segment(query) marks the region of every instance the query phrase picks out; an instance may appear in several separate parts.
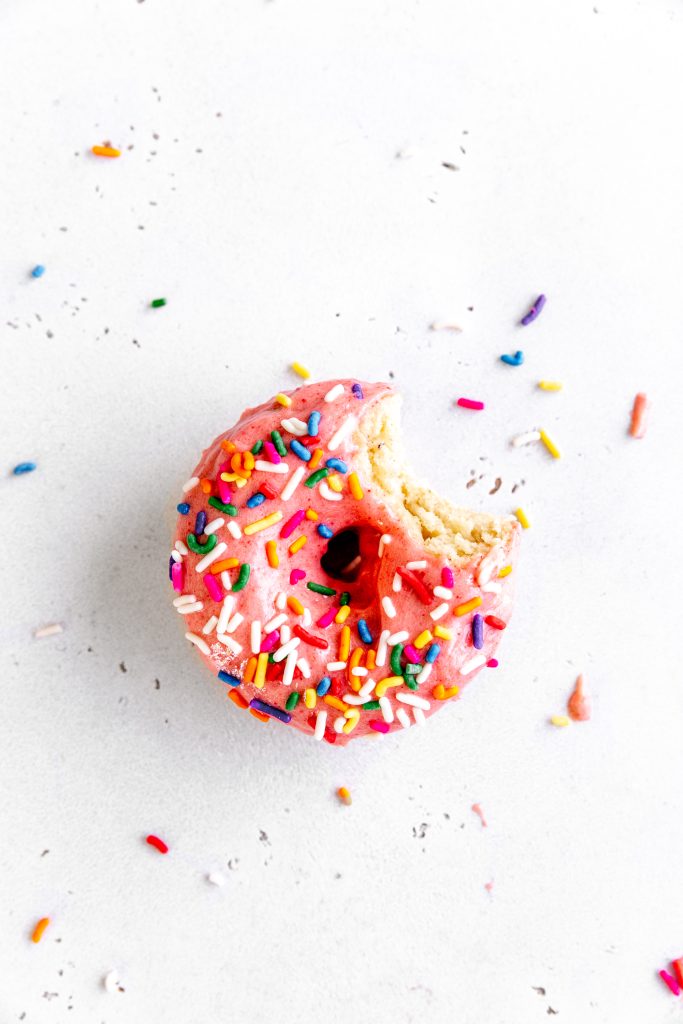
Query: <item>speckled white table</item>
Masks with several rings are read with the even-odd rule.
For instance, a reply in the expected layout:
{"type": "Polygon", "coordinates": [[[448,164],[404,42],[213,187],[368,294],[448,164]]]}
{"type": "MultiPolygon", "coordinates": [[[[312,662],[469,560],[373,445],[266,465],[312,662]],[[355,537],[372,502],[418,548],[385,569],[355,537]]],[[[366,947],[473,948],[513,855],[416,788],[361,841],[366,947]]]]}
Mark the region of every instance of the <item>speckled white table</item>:
{"type": "Polygon", "coordinates": [[[683,951],[683,888],[680,883],[683,688],[677,658],[680,617],[681,250],[683,157],[680,104],[683,9],[673,0],[530,0],[509,4],[491,0],[271,0],[100,0],[98,4],[6,2],[0,15],[4,122],[0,185],[3,319],[2,486],[0,1021],[33,1024],[298,1024],[309,1021],[534,1024],[556,1013],[561,1024],[660,1024],[682,1013],[654,972],[683,951]],[[424,729],[341,751],[236,713],[182,640],[165,572],[173,507],[200,448],[249,404],[296,382],[286,367],[296,358],[320,376],[392,380],[404,392],[406,446],[422,474],[451,498],[506,512],[522,504],[533,524],[524,537],[516,613],[501,649],[501,662],[424,729]],[[553,730],[578,671],[585,672],[595,702],[592,722],[553,730]],[[540,448],[511,449],[510,437],[541,424],[556,437],[564,456],[556,463],[540,448]],[[653,398],[651,426],[643,442],[625,436],[630,404],[639,389],[653,398]],[[525,332],[515,324],[539,290],[549,295],[543,316],[525,332]],[[452,408],[459,393],[484,398],[486,413],[471,415],[452,408]],[[124,150],[119,161],[96,160],[87,149],[107,139],[124,150]],[[163,859],[142,842],[147,831],[163,835],[173,850],[163,859]],[[28,941],[33,922],[46,913],[53,922],[39,946],[28,941]],[[116,967],[125,993],[106,994],[101,979],[116,967]],[[63,634],[37,641],[31,631],[56,620],[63,634]],[[463,333],[429,332],[433,320],[457,321],[463,333]],[[525,365],[506,368],[498,356],[523,348],[525,365]],[[30,477],[7,475],[24,458],[39,463],[30,477]],[[538,392],[540,377],[563,381],[559,395],[538,392]],[[333,797],[341,783],[353,791],[350,809],[333,797]],[[489,818],[486,830],[469,808],[477,800],[489,818]],[[213,869],[227,878],[221,889],[206,882],[213,869]]]}

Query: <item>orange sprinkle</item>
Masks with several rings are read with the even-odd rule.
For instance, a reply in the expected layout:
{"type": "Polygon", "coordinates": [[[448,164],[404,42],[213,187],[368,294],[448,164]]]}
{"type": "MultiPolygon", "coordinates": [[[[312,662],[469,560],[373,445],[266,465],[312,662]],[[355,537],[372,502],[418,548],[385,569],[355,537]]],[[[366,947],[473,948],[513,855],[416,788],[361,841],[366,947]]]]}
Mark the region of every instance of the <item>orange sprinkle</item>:
{"type": "Polygon", "coordinates": [[[635,398],[632,411],[629,432],[630,436],[637,439],[643,439],[646,429],[646,424],[645,420],[648,406],[647,397],[644,393],[638,393],[635,398]]]}
{"type": "Polygon", "coordinates": [[[570,718],[575,721],[588,721],[591,716],[591,708],[590,701],[584,690],[584,684],[583,675],[578,675],[574,689],[567,703],[567,707],[570,718]]]}
{"type": "Polygon", "coordinates": [[[355,500],[360,500],[365,496],[356,472],[351,472],[348,479],[350,491],[355,500]]]}
{"type": "Polygon", "coordinates": [[[306,518],[312,521],[317,521],[319,517],[317,512],[312,509],[308,509],[305,514],[306,518]]]}
{"type": "Polygon", "coordinates": [[[207,479],[202,479],[200,482],[200,487],[203,493],[210,494],[212,488],[211,481],[207,479]]]}
{"type": "Polygon", "coordinates": [[[279,557],[277,551],[277,543],[273,540],[266,542],[265,546],[268,564],[272,568],[277,568],[279,565],[279,557]]]}
{"type": "Polygon", "coordinates": [[[459,688],[455,686],[447,688],[442,684],[437,684],[432,691],[432,695],[434,699],[443,701],[450,699],[458,694],[459,688]]]}
{"type": "Polygon", "coordinates": [[[312,454],[311,458],[308,464],[308,469],[313,472],[319,465],[322,459],[324,454],[323,449],[317,447],[312,454]]]}
{"type": "Polygon", "coordinates": [[[351,610],[349,605],[345,605],[340,608],[335,617],[335,624],[341,624],[345,622],[349,615],[351,610]]]}
{"type": "Polygon", "coordinates": [[[457,606],[454,610],[455,616],[459,617],[464,615],[478,607],[482,604],[482,599],[480,596],[476,596],[468,601],[457,606]]]}
{"type": "Polygon", "coordinates": [[[287,598],[287,605],[295,614],[299,615],[303,615],[305,610],[303,604],[295,597],[291,596],[287,598]]]}
{"type": "Polygon", "coordinates": [[[307,538],[305,535],[301,535],[289,546],[288,550],[290,555],[296,554],[307,542],[307,538]]]}
{"type": "Polygon", "coordinates": [[[217,575],[224,571],[237,567],[240,563],[237,558],[232,557],[217,562],[212,565],[209,570],[211,574],[217,575]]]}
{"type": "MultiPolygon", "coordinates": [[[[228,690],[228,697],[238,708],[244,709],[248,707],[248,702],[240,692],[235,689],[228,690]]],[[[246,673],[244,681],[246,681],[246,673]]]]}
{"type": "Polygon", "coordinates": [[[244,451],[242,463],[243,468],[249,470],[253,470],[255,465],[255,461],[254,456],[251,451],[244,451]]]}
{"type": "Polygon", "coordinates": [[[260,721],[265,723],[269,721],[270,716],[253,708],[249,709],[251,715],[260,721]]]}
{"type": "Polygon", "coordinates": [[[364,651],[362,647],[356,647],[351,653],[347,667],[347,675],[351,689],[357,692],[361,687],[361,678],[352,675],[352,669],[361,665],[363,659],[364,651]]]}
{"type": "Polygon", "coordinates": [[[479,816],[481,823],[482,827],[487,827],[487,822],[480,804],[474,803],[471,808],[473,812],[479,816]]]}
{"type": "Polygon", "coordinates": [[[92,147],[92,153],[97,156],[112,158],[118,158],[121,154],[120,150],[110,146],[96,145],[92,147]]]}
{"type": "Polygon", "coordinates": [[[240,452],[236,452],[231,456],[230,463],[231,469],[235,472],[242,468],[242,455],[240,452]]]}
{"type": "Polygon", "coordinates": [[[341,802],[342,802],[348,806],[352,805],[352,800],[351,795],[349,791],[346,787],[338,787],[337,794],[341,802]]]}
{"type": "Polygon", "coordinates": [[[343,625],[340,632],[339,645],[339,661],[347,661],[348,657],[349,657],[351,633],[350,629],[347,625],[343,625]]]}
{"type": "Polygon", "coordinates": [[[366,659],[366,665],[368,672],[372,672],[376,666],[376,653],[375,649],[370,648],[367,652],[366,659]]]}
{"type": "Polygon", "coordinates": [[[235,451],[237,446],[231,440],[225,439],[221,441],[221,446],[226,452],[231,453],[235,451]]]}
{"type": "Polygon", "coordinates": [[[344,711],[348,710],[349,706],[337,697],[328,694],[323,698],[325,703],[334,708],[340,711],[344,711]]]}
{"type": "Polygon", "coordinates": [[[504,567],[500,570],[498,574],[499,578],[502,578],[508,575],[512,572],[512,567],[513,566],[509,565],[504,567]]]}
{"type": "Polygon", "coordinates": [[[36,944],[40,942],[43,935],[50,923],[50,917],[42,917],[36,924],[33,930],[31,937],[32,942],[36,944]]]}
{"type": "Polygon", "coordinates": [[[253,656],[248,659],[243,676],[243,683],[249,683],[253,681],[257,665],[257,656],[253,656]]]}
{"type": "Polygon", "coordinates": [[[261,689],[264,687],[265,683],[266,672],[268,664],[268,653],[258,653],[256,670],[253,681],[254,687],[261,689]]]}

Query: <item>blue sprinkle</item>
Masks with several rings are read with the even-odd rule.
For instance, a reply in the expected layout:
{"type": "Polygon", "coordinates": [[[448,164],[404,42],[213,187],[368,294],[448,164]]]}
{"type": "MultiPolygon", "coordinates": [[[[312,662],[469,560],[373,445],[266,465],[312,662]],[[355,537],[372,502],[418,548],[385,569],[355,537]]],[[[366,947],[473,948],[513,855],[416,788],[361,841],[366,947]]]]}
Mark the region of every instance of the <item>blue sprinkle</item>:
{"type": "Polygon", "coordinates": [[[291,721],[291,715],[287,712],[279,708],[277,708],[256,698],[251,700],[249,707],[275,718],[287,724],[291,721]]]}
{"type": "Polygon", "coordinates": [[[319,433],[319,427],[321,418],[321,414],[317,411],[312,411],[308,420],[308,435],[311,437],[317,437],[319,433]]]}
{"type": "Polygon", "coordinates": [[[253,508],[257,507],[263,503],[266,499],[265,495],[261,492],[257,492],[247,500],[246,505],[249,508],[253,508]]]}
{"type": "Polygon", "coordinates": [[[333,535],[333,531],[330,527],[323,523],[322,523],[317,526],[317,531],[320,536],[326,539],[330,539],[333,535]]]}
{"type": "Polygon", "coordinates": [[[301,459],[307,463],[311,458],[311,454],[305,446],[295,438],[290,443],[290,450],[301,459]]]}
{"type": "Polygon", "coordinates": [[[324,696],[329,690],[331,686],[331,678],[327,676],[321,679],[316,689],[317,696],[324,696]]]}
{"type": "Polygon", "coordinates": [[[24,462],[15,466],[13,470],[13,475],[22,475],[36,470],[37,464],[33,462],[24,462]]]}
{"type": "Polygon", "coordinates": [[[190,504],[183,502],[177,505],[177,510],[179,514],[185,515],[189,513],[190,509],[190,504]]]}
{"type": "Polygon", "coordinates": [[[483,626],[483,618],[481,614],[476,613],[473,617],[472,624],[472,639],[474,648],[479,650],[483,648],[484,643],[483,626]]]}
{"type": "Polygon", "coordinates": [[[440,653],[440,645],[433,643],[428,649],[425,655],[425,661],[430,664],[435,662],[440,653]]]}
{"type": "Polygon", "coordinates": [[[174,559],[171,556],[169,559],[169,578],[172,582],[172,568],[175,563],[174,559]]]}
{"type": "Polygon", "coordinates": [[[501,355],[500,359],[508,365],[513,366],[518,366],[523,364],[524,360],[524,356],[523,351],[517,351],[514,356],[506,354],[501,355]]]}
{"type": "Polygon", "coordinates": [[[201,510],[197,514],[195,522],[195,526],[194,533],[198,537],[203,533],[206,526],[207,516],[205,511],[201,510]]]}
{"type": "Polygon", "coordinates": [[[354,383],[351,388],[352,392],[356,398],[360,400],[364,397],[362,388],[359,383],[354,383]]]}
{"type": "Polygon", "coordinates": [[[331,458],[326,461],[325,465],[329,468],[345,474],[347,473],[348,469],[347,465],[341,460],[337,458],[331,458]]]}
{"type": "Polygon", "coordinates": [[[372,643],[372,635],[366,621],[360,618],[357,624],[358,633],[362,642],[368,644],[372,643]]]}
{"type": "Polygon", "coordinates": [[[238,677],[222,670],[220,670],[217,675],[218,679],[230,686],[237,686],[241,684],[241,679],[238,677]]]}
{"type": "Polygon", "coordinates": [[[45,266],[38,264],[32,269],[31,273],[32,277],[37,278],[42,277],[45,272],[45,266]]]}

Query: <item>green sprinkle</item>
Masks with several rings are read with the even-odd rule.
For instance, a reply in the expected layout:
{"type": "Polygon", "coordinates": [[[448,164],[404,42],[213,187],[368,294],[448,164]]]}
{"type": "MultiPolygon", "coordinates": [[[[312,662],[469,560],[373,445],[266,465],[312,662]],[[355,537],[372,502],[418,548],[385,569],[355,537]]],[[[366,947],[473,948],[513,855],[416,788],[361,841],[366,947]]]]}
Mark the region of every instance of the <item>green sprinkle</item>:
{"type": "Polygon", "coordinates": [[[234,592],[241,591],[247,584],[250,576],[251,568],[248,563],[243,563],[240,568],[238,577],[231,589],[234,592]]]}
{"type": "Polygon", "coordinates": [[[300,698],[299,692],[293,691],[288,697],[285,706],[286,710],[289,711],[293,710],[297,705],[300,698]]]}
{"type": "Polygon", "coordinates": [[[404,646],[403,644],[397,644],[393,646],[390,661],[392,672],[395,676],[400,676],[404,674],[401,666],[401,657],[403,652],[404,646]]]}
{"type": "Polygon", "coordinates": [[[412,677],[405,676],[404,679],[405,684],[409,689],[414,690],[418,690],[418,684],[416,680],[412,677]]]}
{"type": "Polygon", "coordinates": [[[257,440],[251,449],[251,453],[255,456],[259,455],[263,449],[264,443],[262,440],[257,440]]]}
{"type": "Polygon", "coordinates": [[[238,512],[237,507],[232,504],[224,503],[217,497],[212,497],[208,499],[208,504],[220,511],[231,516],[237,516],[238,512]]]}
{"type": "Polygon", "coordinates": [[[158,298],[153,300],[150,302],[151,308],[159,308],[164,307],[167,303],[167,298],[158,298]]]}
{"type": "Polygon", "coordinates": [[[272,652],[268,654],[268,664],[272,664],[275,663],[274,660],[274,655],[272,652]]]}
{"type": "Polygon", "coordinates": [[[367,711],[380,709],[381,705],[380,705],[379,701],[370,701],[365,703],[361,706],[363,710],[367,710],[367,711]]]}
{"type": "Polygon", "coordinates": [[[339,602],[340,606],[346,606],[350,604],[350,592],[342,592],[340,596],[339,602]]]}
{"type": "Polygon", "coordinates": [[[288,454],[280,433],[276,430],[271,431],[271,438],[276,450],[281,457],[284,457],[288,454]]]}
{"type": "Polygon", "coordinates": [[[321,584],[314,582],[307,582],[307,589],[325,596],[333,596],[336,594],[336,590],[321,584]]]}
{"type": "Polygon", "coordinates": [[[201,544],[197,539],[194,533],[188,533],[187,538],[187,545],[191,551],[197,554],[205,554],[213,550],[217,542],[217,538],[216,534],[210,534],[205,543],[201,544]]]}
{"type": "Polygon", "coordinates": [[[326,468],[321,468],[312,473],[305,482],[305,486],[312,488],[320,481],[329,475],[329,470],[326,468]]]}
{"type": "Polygon", "coordinates": [[[406,666],[404,670],[404,674],[411,675],[416,675],[420,673],[422,669],[422,665],[409,663],[406,666]]]}

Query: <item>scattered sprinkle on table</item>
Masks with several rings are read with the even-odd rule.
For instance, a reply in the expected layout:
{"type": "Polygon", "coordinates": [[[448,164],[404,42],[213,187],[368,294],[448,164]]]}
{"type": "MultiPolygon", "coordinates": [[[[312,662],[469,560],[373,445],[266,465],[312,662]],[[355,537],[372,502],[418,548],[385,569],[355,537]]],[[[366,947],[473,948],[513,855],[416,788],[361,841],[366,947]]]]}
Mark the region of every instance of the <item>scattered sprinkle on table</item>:
{"type": "Polygon", "coordinates": [[[311,376],[310,371],[304,366],[300,363],[294,361],[291,365],[291,369],[299,376],[304,380],[308,380],[311,376]]]}
{"type": "Polygon", "coordinates": [[[519,366],[523,364],[524,360],[524,351],[518,350],[514,355],[504,354],[500,356],[500,360],[506,364],[512,366],[519,366]]]}
{"type": "Polygon", "coordinates": [[[544,430],[542,429],[539,431],[540,435],[540,439],[554,459],[561,459],[561,454],[556,445],[544,430]]]}
{"type": "Polygon", "coordinates": [[[683,990],[683,957],[677,959],[672,961],[671,965],[675,976],[678,982],[683,990]]]}
{"type": "Polygon", "coordinates": [[[167,303],[167,298],[155,298],[150,303],[150,307],[154,309],[164,307],[167,303]]]}
{"type": "Polygon", "coordinates": [[[563,715],[553,715],[550,719],[551,724],[556,727],[562,728],[568,726],[570,722],[569,718],[563,715]]]}
{"type": "Polygon", "coordinates": [[[37,629],[33,632],[34,639],[40,639],[63,633],[63,626],[58,623],[53,623],[37,629]]]}
{"type": "Polygon", "coordinates": [[[436,321],[430,324],[430,330],[435,331],[447,330],[456,333],[462,333],[462,328],[455,323],[436,321]]]}
{"type": "Polygon", "coordinates": [[[545,305],[547,300],[545,294],[539,295],[534,303],[529,310],[521,320],[521,325],[526,326],[533,322],[539,316],[545,305]]]}
{"type": "Polygon", "coordinates": [[[522,508],[517,508],[514,513],[516,517],[523,529],[527,529],[530,527],[530,523],[526,514],[522,508]]]}
{"type": "Polygon", "coordinates": [[[119,150],[111,146],[96,145],[92,147],[92,153],[97,156],[111,158],[118,158],[121,154],[119,150]]]}
{"type": "Polygon", "coordinates": [[[337,790],[337,794],[340,801],[348,806],[352,804],[352,800],[350,792],[347,788],[342,786],[337,790]]]}
{"type": "Polygon", "coordinates": [[[207,874],[207,881],[211,884],[220,887],[224,886],[226,882],[225,876],[221,872],[215,871],[207,874]]]}
{"type": "Polygon", "coordinates": [[[471,809],[480,819],[482,827],[485,828],[487,827],[487,823],[482,807],[478,802],[472,805],[471,809]]]}
{"type": "Polygon", "coordinates": [[[568,700],[567,707],[570,718],[574,721],[588,721],[591,716],[591,710],[590,701],[585,692],[583,676],[579,675],[576,680],[574,689],[568,700]]]}
{"type": "Polygon", "coordinates": [[[36,944],[40,942],[43,935],[50,923],[50,917],[44,917],[39,919],[34,928],[31,937],[31,941],[36,944]]]}
{"type": "Polygon", "coordinates": [[[118,972],[114,969],[111,969],[105,976],[103,980],[103,986],[108,993],[113,993],[118,992],[123,993],[125,990],[121,984],[118,972]]]}
{"type": "Polygon", "coordinates": [[[476,411],[484,410],[485,406],[484,402],[463,397],[457,399],[456,406],[476,411]]]}
{"type": "Polygon", "coordinates": [[[542,380],[538,382],[537,387],[543,391],[554,392],[559,392],[562,388],[562,384],[559,382],[542,380]]]}
{"type": "Polygon", "coordinates": [[[39,278],[43,276],[46,269],[44,265],[39,264],[34,266],[31,272],[31,276],[34,278],[39,278]]]}
{"type": "Polygon", "coordinates": [[[632,410],[629,431],[630,436],[636,439],[641,439],[645,436],[647,424],[646,423],[646,417],[648,410],[648,401],[645,393],[638,393],[635,397],[632,410]]]}
{"type": "Polygon", "coordinates": [[[16,476],[28,474],[36,470],[37,464],[31,461],[28,461],[17,464],[12,470],[12,474],[16,476]]]}
{"type": "Polygon", "coordinates": [[[681,988],[675,978],[665,970],[659,970],[659,976],[664,982],[674,996],[679,996],[681,992],[681,988]]]}
{"type": "Polygon", "coordinates": [[[542,438],[539,430],[533,430],[516,436],[511,441],[512,446],[517,447],[521,447],[538,441],[542,438]]]}
{"type": "Polygon", "coordinates": [[[156,849],[160,853],[166,855],[170,849],[165,842],[157,836],[151,834],[146,836],[146,843],[156,849]]]}

